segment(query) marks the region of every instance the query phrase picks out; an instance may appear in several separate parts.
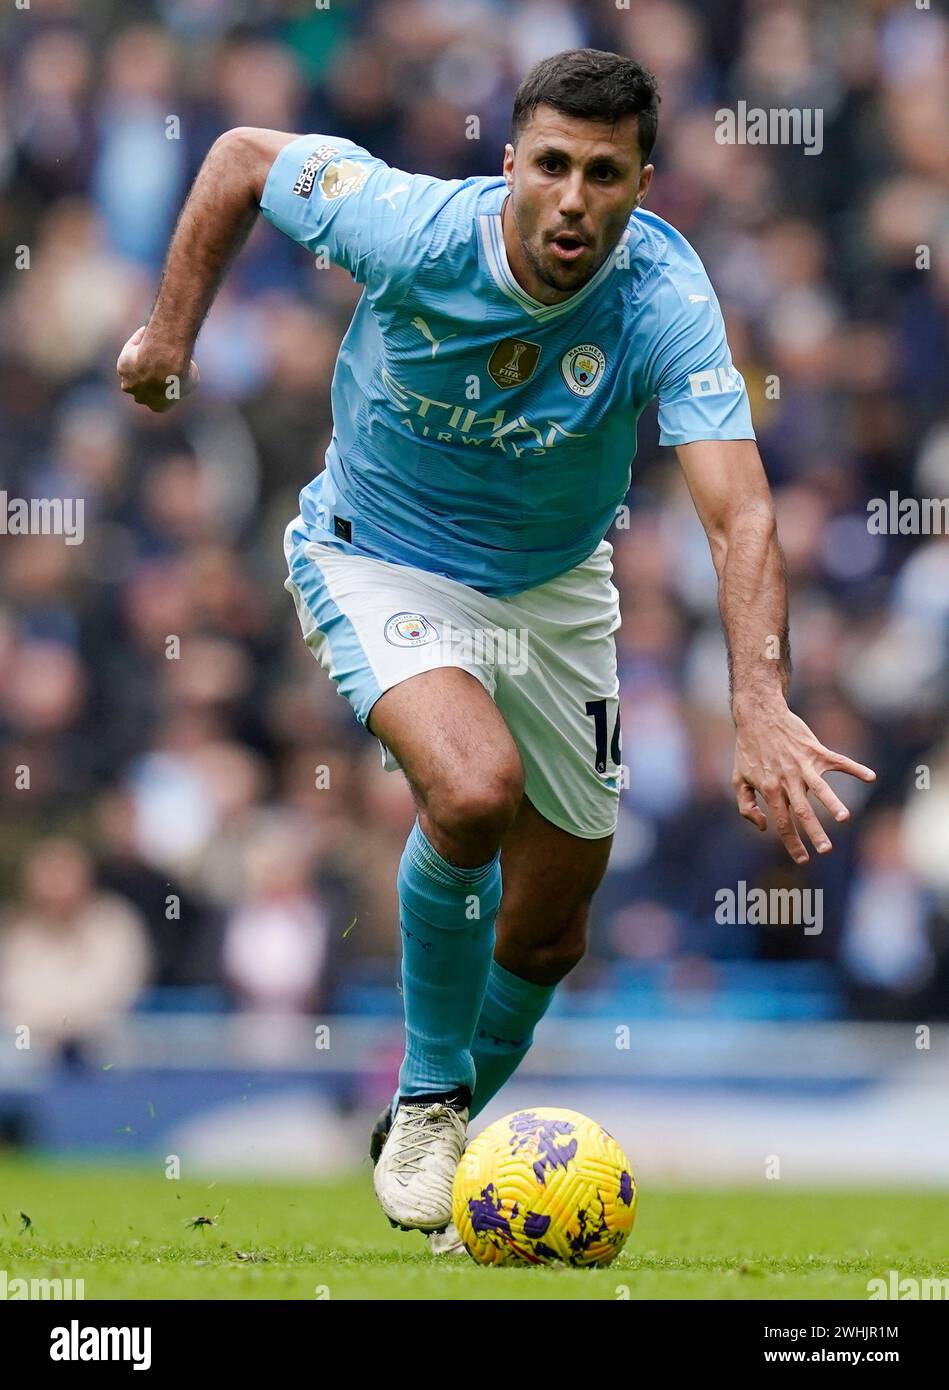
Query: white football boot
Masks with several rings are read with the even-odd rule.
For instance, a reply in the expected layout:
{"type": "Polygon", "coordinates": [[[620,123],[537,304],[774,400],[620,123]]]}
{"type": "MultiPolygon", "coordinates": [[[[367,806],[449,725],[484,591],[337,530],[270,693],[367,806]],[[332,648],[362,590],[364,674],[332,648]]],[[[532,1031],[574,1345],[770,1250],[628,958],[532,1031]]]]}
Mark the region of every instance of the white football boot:
{"type": "Polygon", "coordinates": [[[470,1095],[463,1089],[443,1096],[412,1097],[401,1099],[381,1149],[374,1173],[374,1187],[381,1206],[391,1224],[405,1230],[416,1229],[426,1233],[446,1233],[452,1215],[452,1187],[456,1170],[465,1145],[470,1095]]]}
{"type": "Polygon", "coordinates": [[[466,1249],[455,1224],[452,1220],[443,1232],[430,1232],[427,1237],[430,1253],[435,1257],[454,1256],[466,1256],[466,1249]]]}

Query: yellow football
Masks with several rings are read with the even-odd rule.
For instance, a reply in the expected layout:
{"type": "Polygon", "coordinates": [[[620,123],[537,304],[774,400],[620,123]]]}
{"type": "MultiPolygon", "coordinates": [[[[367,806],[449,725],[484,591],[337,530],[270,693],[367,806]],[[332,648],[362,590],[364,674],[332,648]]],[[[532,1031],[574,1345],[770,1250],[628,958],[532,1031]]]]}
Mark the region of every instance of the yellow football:
{"type": "Polygon", "coordinates": [[[624,1244],[635,1221],[637,1190],[630,1162],[616,1140],[589,1117],[568,1109],[539,1108],[514,1112],[488,1126],[467,1147],[458,1166],[453,1187],[453,1219],[469,1254],[481,1264],[547,1264],[561,1262],[575,1266],[609,1265],[624,1244]]]}

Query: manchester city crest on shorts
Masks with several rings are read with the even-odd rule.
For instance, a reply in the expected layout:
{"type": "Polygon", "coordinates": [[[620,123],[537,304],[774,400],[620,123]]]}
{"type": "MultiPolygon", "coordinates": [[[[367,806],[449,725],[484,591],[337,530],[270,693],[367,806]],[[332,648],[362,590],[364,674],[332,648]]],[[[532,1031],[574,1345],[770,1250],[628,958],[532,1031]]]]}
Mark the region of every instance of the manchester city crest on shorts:
{"type": "Polygon", "coordinates": [[[489,358],[488,367],[489,374],[498,386],[505,389],[526,383],[534,374],[540,357],[541,345],[517,338],[505,338],[496,345],[489,358]]]}
{"type": "Polygon", "coordinates": [[[561,373],[567,385],[574,394],[583,397],[591,395],[601,380],[606,366],[606,358],[602,350],[594,344],[586,343],[571,348],[564,355],[561,361],[561,373]]]}
{"type": "Polygon", "coordinates": [[[433,625],[423,616],[419,614],[402,612],[392,616],[385,624],[384,635],[390,644],[400,647],[417,647],[437,640],[437,632],[433,625]]]}

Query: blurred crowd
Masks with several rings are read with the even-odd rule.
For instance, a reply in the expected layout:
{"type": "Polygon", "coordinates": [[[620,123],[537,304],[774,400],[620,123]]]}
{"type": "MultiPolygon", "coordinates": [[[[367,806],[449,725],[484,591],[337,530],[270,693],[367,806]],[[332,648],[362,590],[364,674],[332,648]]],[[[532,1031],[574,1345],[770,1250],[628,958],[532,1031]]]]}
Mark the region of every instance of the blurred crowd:
{"type": "Polygon", "coordinates": [[[0,485],[10,497],[83,498],[85,541],[71,547],[59,536],[4,536],[0,545],[0,911],[0,1008],[74,1035],[99,1011],[128,1007],[148,989],[206,986],[242,1008],[300,1010],[345,1004],[359,985],[394,985],[398,944],[395,871],[414,812],[409,792],[305,650],[283,580],[282,534],[301,486],[320,470],[330,431],[329,378],[358,292],[343,271],[315,271],[309,256],[261,222],[221,292],[198,344],[202,389],[178,411],[154,417],[117,391],[116,352],[147,315],[176,211],[211,142],[235,124],[346,135],[399,167],[450,178],[498,172],[517,82],[546,53],[584,44],[630,53],[658,73],[663,98],[650,208],[679,227],[701,253],[724,306],[734,358],[745,376],[776,503],[792,588],[793,705],[824,742],[877,769],[876,787],[836,782],[856,815],[828,858],[794,870],[772,836],[760,836],[734,811],[726,668],[708,548],[670,451],[659,451],[653,414],[642,419],[629,513],[611,535],[624,616],[620,637],[624,754],[629,776],[611,867],[594,907],[591,954],[569,983],[576,992],[651,972],[682,997],[725,989],[733,962],[821,962],[840,1010],[879,1018],[949,1015],[949,545],[945,536],[873,535],[866,503],[887,495],[949,497],[949,420],[945,408],[949,282],[949,24],[935,12],[888,0],[707,0],[358,0],[320,5],[280,0],[48,0],[0,20],[0,336],[0,485]],[[823,932],[716,924],[715,892],[739,883],[823,888],[823,932]],[[795,147],[717,144],[715,110],[742,100],[756,107],[815,106],[825,113],[822,155],[795,147]]]}

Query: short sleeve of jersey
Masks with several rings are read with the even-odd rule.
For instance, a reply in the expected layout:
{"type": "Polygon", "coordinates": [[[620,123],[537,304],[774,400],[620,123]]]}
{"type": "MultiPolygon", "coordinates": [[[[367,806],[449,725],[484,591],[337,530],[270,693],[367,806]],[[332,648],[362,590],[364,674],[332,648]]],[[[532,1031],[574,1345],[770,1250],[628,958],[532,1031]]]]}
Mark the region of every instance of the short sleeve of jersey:
{"type": "Polygon", "coordinates": [[[658,417],[661,445],[679,445],[702,440],[755,439],[747,391],[742,377],[732,363],[720,306],[706,274],[698,267],[664,285],[658,297],[657,348],[653,361],[652,378],[654,393],[658,399],[658,417]]]}
{"type": "Polygon", "coordinates": [[[351,141],[312,133],[290,142],[278,154],[266,180],[260,206],[266,220],[309,250],[348,270],[353,277],[377,295],[402,285],[427,245],[426,228],[430,226],[435,208],[442,202],[438,191],[450,187],[444,181],[395,169],[351,141]]]}

